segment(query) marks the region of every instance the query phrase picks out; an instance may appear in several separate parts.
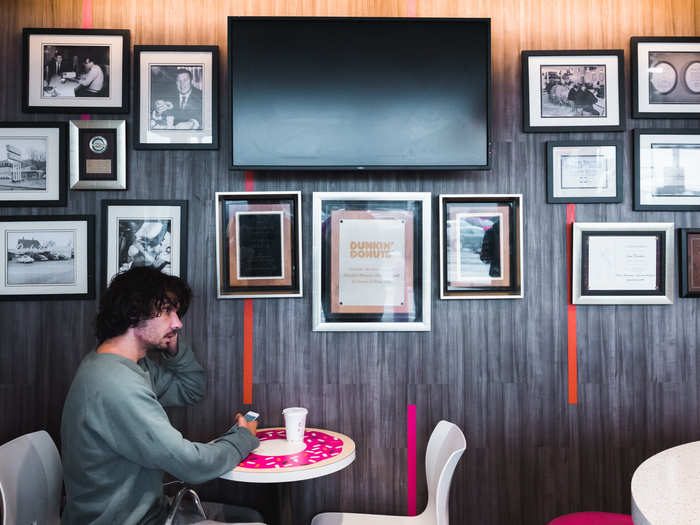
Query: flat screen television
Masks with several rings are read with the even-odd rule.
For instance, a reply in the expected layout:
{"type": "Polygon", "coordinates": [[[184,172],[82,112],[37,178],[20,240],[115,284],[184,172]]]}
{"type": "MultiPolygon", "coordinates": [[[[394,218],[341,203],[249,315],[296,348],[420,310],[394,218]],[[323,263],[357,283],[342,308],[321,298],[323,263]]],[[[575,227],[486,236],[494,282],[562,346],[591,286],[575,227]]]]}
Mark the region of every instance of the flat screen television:
{"type": "Polygon", "coordinates": [[[232,168],[238,169],[490,169],[490,19],[247,17],[229,17],[229,90],[232,125],[232,168]]]}

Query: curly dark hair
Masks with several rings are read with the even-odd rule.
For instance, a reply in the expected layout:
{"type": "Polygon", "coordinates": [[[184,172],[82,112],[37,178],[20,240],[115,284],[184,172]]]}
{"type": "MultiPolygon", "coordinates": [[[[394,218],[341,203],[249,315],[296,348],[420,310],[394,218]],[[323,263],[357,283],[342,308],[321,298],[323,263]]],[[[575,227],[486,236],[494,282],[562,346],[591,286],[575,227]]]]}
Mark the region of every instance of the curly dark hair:
{"type": "Polygon", "coordinates": [[[124,334],[127,330],[143,321],[159,316],[166,307],[176,308],[180,317],[184,316],[189,306],[192,296],[192,291],[185,281],[179,277],[167,275],[152,267],[135,267],[114,277],[100,300],[100,305],[96,320],[96,335],[99,342],[124,334]]]}

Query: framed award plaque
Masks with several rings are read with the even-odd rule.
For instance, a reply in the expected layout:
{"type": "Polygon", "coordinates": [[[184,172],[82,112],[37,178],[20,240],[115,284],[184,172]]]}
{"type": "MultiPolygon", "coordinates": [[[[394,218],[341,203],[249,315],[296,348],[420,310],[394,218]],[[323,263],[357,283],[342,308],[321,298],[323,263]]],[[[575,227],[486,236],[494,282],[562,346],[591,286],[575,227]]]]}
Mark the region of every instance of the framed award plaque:
{"type": "Polygon", "coordinates": [[[686,298],[700,298],[700,228],[678,228],[680,250],[679,251],[680,296],[686,298]]]}
{"type": "Polygon", "coordinates": [[[70,125],[70,187],[74,190],[126,190],[126,124],[124,120],[71,120],[70,125]]]}
{"type": "Polygon", "coordinates": [[[430,193],[393,193],[313,193],[313,235],[314,257],[313,280],[314,291],[313,312],[313,330],[318,331],[430,331],[430,237],[431,233],[430,208],[430,193]]]}
{"type": "Polygon", "coordinates": [[[258,192],[232,193],[216,192],[216,203],[218,282],[218,298],[223,299],[229,298],[302,297],[301,222],[301,192],[258,192]]]}

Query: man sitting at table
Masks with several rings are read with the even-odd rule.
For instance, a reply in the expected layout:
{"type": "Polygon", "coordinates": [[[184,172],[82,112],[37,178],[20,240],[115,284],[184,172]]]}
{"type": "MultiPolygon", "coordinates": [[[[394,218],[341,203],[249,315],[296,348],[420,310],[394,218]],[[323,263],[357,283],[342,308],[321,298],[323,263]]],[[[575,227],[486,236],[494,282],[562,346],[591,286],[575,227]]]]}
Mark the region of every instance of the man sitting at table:
{"type": "MultiPolygon", "coordinates": [[[[205,373],[188,345],[179,340],[181,319],[190,304],[191,290],[181,278],[164,274],[153,268],[139,267],[117,275],[102,296],[96,322],[97,348],[84,358],[70,387],[64,407],[61,426],[62,453],[67,501],[62,518],[62,524],[162,524],[166,519],[169,504],[162,487],[164,471],[189,484],[197,484],[213,479],[230,470],[260,444],[255,436],[257,424],[237,415],[237,424],[221,436],[208,443],[190,442],[170,423],[163,406],[193,404],[203,398],[205,385],[205,373]],[[146,355],[149,349],[160,353],[160,365],[146,355]]],[[[251,509],[203,503],[209,518],[241,522],[261,522],[261,515],[251,509]]]]}
{"type": "Polygon", "coordinates": [[[46,76],[47,81],[51,79],[55,75],[62,78],[63,73],[71,72],[73,71],[72,64],[65,60],[64,59],[63,52],[59,50],[55,52],[54,58],[51,59],[48,64],[47,67],[48,74],[46,76]]]}
{"type": "Polygon", "coordinates": [[[93,57],[85,57],[83,64],[86,74],[80,77],[77,81],[79,85],[75,89],[75,97],[91,97],[104,96],[102,92],[104,85],[104,74],[100,66],[94,62],[93,57]]]}

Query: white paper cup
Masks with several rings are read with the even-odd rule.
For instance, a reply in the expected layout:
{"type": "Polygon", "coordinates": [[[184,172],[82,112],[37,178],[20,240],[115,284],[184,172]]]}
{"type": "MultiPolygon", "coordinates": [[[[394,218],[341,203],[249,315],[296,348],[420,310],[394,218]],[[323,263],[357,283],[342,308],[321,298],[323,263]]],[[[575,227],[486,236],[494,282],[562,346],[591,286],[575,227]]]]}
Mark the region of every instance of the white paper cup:
{"type": "Polygon", "coordinates": [[[287,442],[294,443],[302,442],[304,434],[306,418],[308,411],[306,408],[298,407],[289,407],[291,408],[286,408],[282,411],[285,421],[285,431],[287,442]]]}

